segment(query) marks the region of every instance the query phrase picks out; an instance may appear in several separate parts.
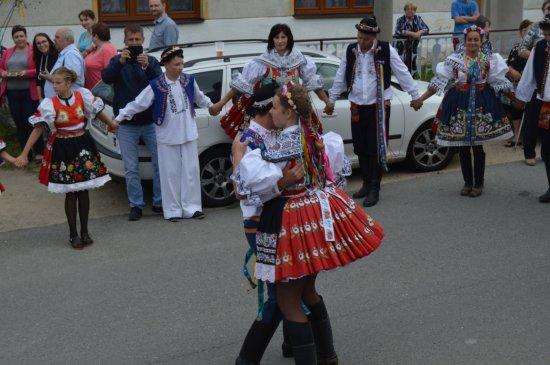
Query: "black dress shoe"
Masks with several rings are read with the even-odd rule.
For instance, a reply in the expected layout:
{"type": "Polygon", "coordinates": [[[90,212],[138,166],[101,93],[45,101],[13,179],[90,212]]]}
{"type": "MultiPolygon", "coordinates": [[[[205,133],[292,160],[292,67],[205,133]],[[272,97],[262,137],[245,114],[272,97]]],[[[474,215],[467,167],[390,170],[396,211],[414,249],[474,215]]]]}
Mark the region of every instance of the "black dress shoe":
{"type": "Polygon", "coordinates": [[[94,243],[93,239],[91,238],[88,232],[81,232],[81,239],[82,243],[86,246],[90,245],[94,243]]]}
{"type": "Polygon", "coordinates": [[[540,196],[539,198],[539,202],[544,203],[550,203],[550,188],[549,188],[546,193],[540,196]]]}
{"type": "Polygon", "coordinates": [[[84,248],[85,246],[85,244],[83,243],[78,235],[71,237],[69,240],[70,243],[72,248],[79,250],[84,248]]]}
{"type": "Polygon", "coordinates": [[[379,192],[374,190],[372,192],[371,190],[365,199],[364,198],[363,205],[365,207],[370,207],[376,205],[379,200],[379,192]]]}
{"type": "Polygon", "coordinates": [[[205,214],[204,213],[200,211],[196,211],[192,216],[191,218],[193,219],[197,219],[199,220],[204,218],[205,216],[205,214]]]}
{"type": "Polygon", "coordinates": [[[138,207],[132,207],[129,214],[129,218],[127,218],[131,221],[135,221],[139,220],[142,216],[142,209],[138,207]]]}
{"type": "Polygon", "coordinates": [[[352,194],[352,197],[355,199],[363,198],[367,196],[369,192],[369,189],[368,184],[364,183],[363,183],[362,187],[359,190],[352,194]]]}
{"type": "Polygon", "coordinates": [[[153,204],[152,208],[152,212],[157,213],[163,213],[163,209],[162,206],[154,206],[153,204]]]}

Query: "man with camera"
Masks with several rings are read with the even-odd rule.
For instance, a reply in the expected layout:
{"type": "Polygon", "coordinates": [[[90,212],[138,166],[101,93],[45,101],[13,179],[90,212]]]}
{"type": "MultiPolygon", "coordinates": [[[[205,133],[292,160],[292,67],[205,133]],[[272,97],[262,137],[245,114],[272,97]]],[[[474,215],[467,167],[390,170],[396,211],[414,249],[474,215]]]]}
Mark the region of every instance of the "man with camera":
{"type": "MultiPolygon", "coordinates": [[[[121,121],[117,134],[118,140],[124,165],[126,185],[130,208],[129,220],[134,221],[141,219],[144,204],[139,167],[139,159],[138,155],[140,138],[144,141],[152,157],[153,175],[153,184],[152,211],[158,213],[162,213],[162,204],[159,175],[156,136],[152,115],[152,107],[136,115],[130,120],[121,121]]],[[[138,25],[127,25],[124,31],[124,41],[125,47],[120,54],[112,58],[109,64],[102,72],[102,78],[105,83],[112,84],[114,88],[113,109],[115,115],[130,102],[134,100],[145,87],[162,72],[159,62],[153,57],[146,54],[143,50],[144,35],[142,27],[138,25]]]]}

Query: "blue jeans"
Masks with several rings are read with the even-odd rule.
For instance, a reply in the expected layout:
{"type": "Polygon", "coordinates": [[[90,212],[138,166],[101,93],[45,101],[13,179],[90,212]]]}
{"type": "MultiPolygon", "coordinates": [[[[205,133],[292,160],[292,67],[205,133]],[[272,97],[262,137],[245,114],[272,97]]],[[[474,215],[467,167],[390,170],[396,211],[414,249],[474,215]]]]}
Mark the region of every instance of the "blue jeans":
{"type": "MultiPolygon", "coordinates": [[[[264,304],[262,314],[262,322],[265,323],[277,322],[282,320],[282,315],[277,304],[276,299],[276,295],[275,284],[271,283],[266,283],[268,297],[264,304]]],[[[257,251],[256,244],[256,233],[245,233],[248,243],[250,247],[256,256],[257,251]]],[[[257,228],[259,223],[253,220],[245,219],[244,224],[245,229],[248,228],[257,228]]]]}
{"type": "Polygon", "coordinates": [[[145,125],[135,125],[121,124],[117,132],[124,167],[127,191],[129,201],[131,207],[144,207],[143,193],[139,168],[139,141],[141,136],[152,157],[153,175],[153,206],[161,207],[162,203],[158,164],[158,158],[155,125],[153,123],[145,125]]]}
{"type": "MultiPolygon", "coordinates": [[[[28,120],[37,110],[39,102],[31,99],[30,90],[8,90],[7,93],[8,104],[11,115],[15,123],[17,136],[21,149],[23,149],[33,129],[33,127],[28,120]]],[[[45,147],[42,135],[34,145],[33,150],[35,154],[42,155],[45,147]]]]}

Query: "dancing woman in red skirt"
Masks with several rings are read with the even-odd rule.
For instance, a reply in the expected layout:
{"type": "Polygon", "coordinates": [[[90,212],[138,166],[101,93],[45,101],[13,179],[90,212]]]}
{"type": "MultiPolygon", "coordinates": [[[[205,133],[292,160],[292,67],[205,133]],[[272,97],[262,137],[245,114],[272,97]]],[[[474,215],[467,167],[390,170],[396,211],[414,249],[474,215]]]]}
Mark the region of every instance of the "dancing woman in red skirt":
{"type": "MultiPolygon", "coordinates": [[[[329,139],[318,134],[311,120],[312,108],[307,90],[299,85],[279,89],[273,100],[272,114],[275,126],[284,129],[271,149],[250,151],[241,160],[239,175],[239,185],[244,189],[259,192],[272,190],[282,175],[282,170],[288,165],[302,164],[305,177],[297,184],[285,188],[279,197],[264,203],[257,235],[257,262],[255,272],[256,279],[276,283],[277,302],[287,326],[296,364],[337,364],[338,360],[332,342],[332,331],[327,311],[322,298],[315,289],[316,276],[320,272],[344,266],[368,255],[380,245],[384,234],[382,228],[359,207],[338,186],[340,172],[331,168],[331,163],[336,164],[336,160],[328,156],[325,145],[329,146],[329,139]],[[302,308],[302,301],[312,313],[307,318],[302,308]]],[[[339,145],[343,151],[343,144],[339,137],[339,145]]]]}

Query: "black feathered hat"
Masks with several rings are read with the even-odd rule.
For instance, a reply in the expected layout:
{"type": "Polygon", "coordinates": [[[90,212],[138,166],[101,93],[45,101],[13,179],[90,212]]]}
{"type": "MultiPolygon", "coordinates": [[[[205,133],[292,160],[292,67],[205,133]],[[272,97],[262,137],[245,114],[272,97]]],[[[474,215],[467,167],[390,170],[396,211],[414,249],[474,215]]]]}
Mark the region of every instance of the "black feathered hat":
{"type": "Polygon", "coordinates": [[[177,56],[183,58],[183,49],[180,48],[176,46],[172,47],[170,47],[165,49],[162,53],[160,58],[160,62],[159,62],[162,67],[165,63],[168,62],[177,56]]]}
{"type": "Polygon", "coordinates": [[[357,24],[355,26],[357,30],[363,33],[372,34],[376,34],[380,32],[380,29],[376,21],[376,17],[373,15],[367,16],[369,17],[364,18],[357,24]]]}

